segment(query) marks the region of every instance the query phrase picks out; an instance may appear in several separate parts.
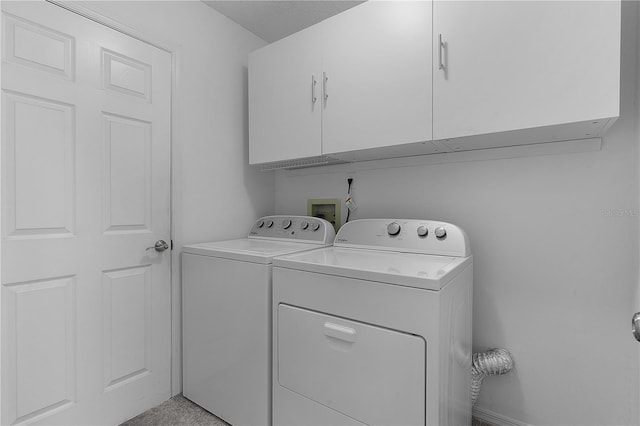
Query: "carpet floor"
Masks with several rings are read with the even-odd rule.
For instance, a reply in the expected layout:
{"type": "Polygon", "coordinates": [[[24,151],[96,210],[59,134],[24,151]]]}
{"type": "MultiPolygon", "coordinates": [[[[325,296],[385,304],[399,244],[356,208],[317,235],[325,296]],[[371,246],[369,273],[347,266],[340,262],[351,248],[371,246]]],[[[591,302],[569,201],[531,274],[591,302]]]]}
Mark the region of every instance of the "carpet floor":
{"type": "Polygon", "coordinates": [[[184,397],[180,394],[149,410],[121,424],[121,426],[229,426],[227,423],[202,408],[184,397]]]}
{"type": "MultiPolygon", "coordinates": [[[[161,404],[121,424],[120,426],[230,426],[225,422],[184,397],[180,394],[161,404]]],[[[491,426],[491,425],[473,417],[472,426],[491,426]]]]}

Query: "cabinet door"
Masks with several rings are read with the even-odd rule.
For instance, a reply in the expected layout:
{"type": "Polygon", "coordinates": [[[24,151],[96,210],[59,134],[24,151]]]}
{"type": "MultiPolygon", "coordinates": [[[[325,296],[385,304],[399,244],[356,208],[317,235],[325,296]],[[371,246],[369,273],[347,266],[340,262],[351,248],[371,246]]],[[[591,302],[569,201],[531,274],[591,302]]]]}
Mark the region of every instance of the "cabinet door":
{"type": "Polygon", "coordinates": [[[249,163],[255,164],[317,156],[321,155],[321,59],[319,46],[319,28],[312,27],[256,51],[249,55],[249,163]]]}
{"type": "Polygon", "coordinates": [[[620,3],[613,1],[534,1],[481,1],[435,1],[434,6],[434,140],[587,121],[607,117],[617,117],[619,109],[620,37],[620,3]],[[439,69],[440,56],[445,69],[439,69]],[[444,46],[440,46],[440,35],[444,46]]]}
{"type": "Polygon", "coordinates": [[[327,77],[325,90],[328,96],[323,104],[323,153],[327,154],[432,140],[432,92],[432,52],[431,44],[432,6],[430,1],[373,1],[359,5],[321,23],[324,35],[323,54],[323,70],[327,77]]]}

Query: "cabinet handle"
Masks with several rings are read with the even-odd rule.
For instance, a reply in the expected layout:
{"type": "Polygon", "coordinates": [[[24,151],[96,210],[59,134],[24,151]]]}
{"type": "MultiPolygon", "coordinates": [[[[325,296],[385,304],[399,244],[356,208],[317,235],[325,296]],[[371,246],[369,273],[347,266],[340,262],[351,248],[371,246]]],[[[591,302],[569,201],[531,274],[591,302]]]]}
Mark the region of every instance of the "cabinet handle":
{"type": "Polygon", "coordinates": [[[317,101],[316,92],[316,88],[317,80],[316,80],[314,75],[312,75],[312,93],[311,91],[312,99],[312,106],[317,101]]]}
{"type": "Polygon", "coordinates": [[[328,77],[326,73],[324,71],[323,73],[323,96],[325,104],[325,106],[329,95],[328,94],[327,87],[328,77]]]}
{"type": "Polygon", "coordinates": [[[439,70],[445,70],[445,66],[443,62],[443,51],[446,47],[445,42],[443,42],[442,38],[442,34],[439,34],[438,38],[439,50],[438,49],[439,56],[438,54],[439,62],[439,70]]]}

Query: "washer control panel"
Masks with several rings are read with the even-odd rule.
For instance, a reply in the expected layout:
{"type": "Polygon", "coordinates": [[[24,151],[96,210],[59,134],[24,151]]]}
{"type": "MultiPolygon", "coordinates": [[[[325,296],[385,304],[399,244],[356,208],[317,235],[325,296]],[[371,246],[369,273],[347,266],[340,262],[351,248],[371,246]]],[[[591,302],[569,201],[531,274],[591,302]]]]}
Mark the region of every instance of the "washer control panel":
{"type": "Polygon", "coordinates": [[[315,243],[320,244],[329,244],[333,243],[335,235],[335,231],[332,224],[323,219],[306,216],[294,216],[277,215],[260,218],[255,222],[250,231],[248,237],[253,238],[284,240],[315,243]]]}
{"type": "Polygon", "coordinates": [[[335,238],[334,246],[341,247],[364,248],[414,253],[466,257],[470,256],[470,249],[468,237],[462,229],[455,225],[444,222],[425,220],[401,219],[362,219],[349,222],[342,226],[335,238]]]}

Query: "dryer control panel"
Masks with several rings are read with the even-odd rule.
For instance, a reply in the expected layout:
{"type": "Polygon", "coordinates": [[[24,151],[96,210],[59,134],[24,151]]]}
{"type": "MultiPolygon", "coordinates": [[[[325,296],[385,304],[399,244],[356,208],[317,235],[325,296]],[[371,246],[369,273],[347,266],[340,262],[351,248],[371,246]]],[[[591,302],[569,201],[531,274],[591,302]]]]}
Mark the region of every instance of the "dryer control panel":
{"type": "Polygon", "coordinates": [[[334,243],[335,231],[332,224],[323,219],[306,216],[297,216],[275,215],[263,217],[254,223],[248,235],[249,238],[258,238],[274,240],[280,240],[304,242],[326,245],[334,243]]]}
{"type": "Polygon", "coordinates": [[[457,226],[449,223],[429,220],[399,219],[362,219],[349,222],[342,226],[335,238],[334,246],[360,248],[413,253],[466,257],[471,256],[469,241],[465,232],[457,226]]]}

